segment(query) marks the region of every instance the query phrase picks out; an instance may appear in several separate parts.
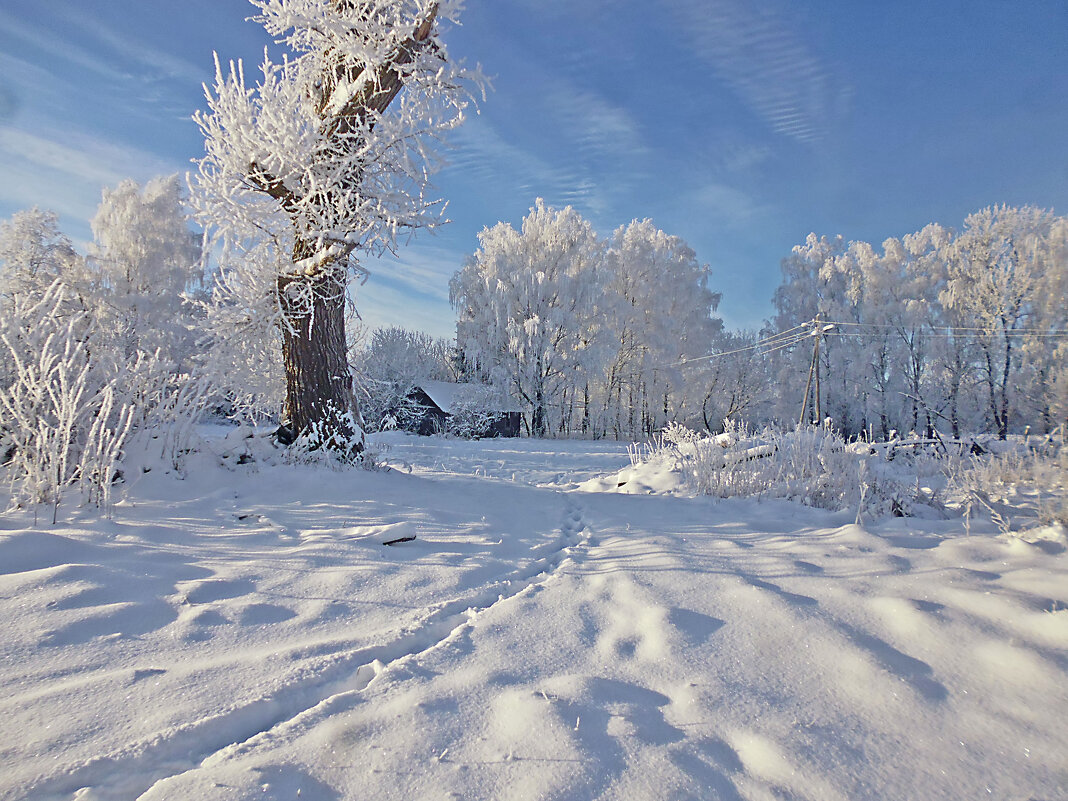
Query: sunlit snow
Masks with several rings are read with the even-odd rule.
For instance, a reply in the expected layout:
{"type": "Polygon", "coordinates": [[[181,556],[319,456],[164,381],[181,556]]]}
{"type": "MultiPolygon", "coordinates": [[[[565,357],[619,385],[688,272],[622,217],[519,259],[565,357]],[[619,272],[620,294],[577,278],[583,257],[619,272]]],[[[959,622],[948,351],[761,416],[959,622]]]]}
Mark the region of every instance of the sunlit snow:
{"type": "Polygon", "coordinates": [[[388,471],[339,471],[258,461],[236,466],[232,435],[192,457],[182,482],[156,468],[132,482],[110,521],[70,508],[56,525],[34,525],[31,511],[0,517],[1,710],[10,734],[0,748],[0,797],[43,799],[468,799],[601,798],[658,799],[1061,798],[1068,787],[1068,623],[1064,528],[1048,527],[1006,538],[988,521],[936,520],[890,519],[858,527],[852,513],[832,513],[791,503],[578,491],[578,485],[630,465],[625,444],[518,440],[469,441],[393,434],[373,440],[388,471]],[[417,539],[387,547],[381,543],[415,534],[417,539]]]}

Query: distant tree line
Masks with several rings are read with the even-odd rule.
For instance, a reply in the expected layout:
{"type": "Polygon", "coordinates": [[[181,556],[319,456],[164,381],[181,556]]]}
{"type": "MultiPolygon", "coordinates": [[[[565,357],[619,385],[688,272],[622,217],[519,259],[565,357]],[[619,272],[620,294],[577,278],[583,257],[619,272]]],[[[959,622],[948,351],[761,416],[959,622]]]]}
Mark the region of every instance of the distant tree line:
{"type": "MultiPolygon", "coordinates": [[[[412,390],[424,379],[489,384],[524,409],[524,432],[533,436],[642,439],[674,423],[715,432],[732,422],[786,427],[823,420],[846,436],[885,439],[894,432],[958,436],[972,432],[1051,432],[1068,418],[1068,219],[1031,207],[992,207],[968,216],[959,232],[936,224],[875,246],[812,234],[782,262],[782,283],[773,295],[775,314],[760,331],[728,331],[716,316],[721,294],[712,287],[711,271],[682,239],[663,232],[648,220],[634,220],[604,239],[573,208],[553,209],[538,201],[518,229],[504,222],[482,231],[477,249],[452,279],[450,292],[458,316],[455,342],[399,327],[378,329],[349,349],[365,427],[409,427],[422,414],[411,403],[412,390]]],[[[240,338],[240,347],[203,346],[204,336],[219,325],[219,307],[207,322],[208,286],[227,275],[205,280],[199,237],[191,231],[180,182],[174,177],[105,190],[86,256],[78,253],[51,213],[31,208],[0,224],[0,391],[25,419],[49,420],[47,387],[66,378],[42,361],[50,347],[69,361],[91,363],[84,397],[97,397],[108,385],[138,408],[153,408],[194,369],[212,388],[213,404],[238,416],[278,420],[283,402],[274,330],[240,338]],[[36,363],[52,377],[33,379],[27,366],[36,363]]],[[[33,451],[14,447],[14,411],[5,408],[2,458],[33,451]]]]}
{"type": "MultiPolygon", "coordinates": [[[[774,295],[776,314],[753,352],[766,361],[769,380],[782,390],[806,385],[806,375],[813,372],[821,387],[820,412],[845,434],[888,437],[891,431],[944,432],[956,438],[964,432],[989,431],[1003,437],[1028,428],[1045,433],[1064,423],[1068,415],[1068,219],[1037,208],[997,206],[971,214],[958,232],[933,223],[906,237],[886,239],[880,250],[867,243],[812,235],[783,262],[783,282],[774,295]],[[819,338],[818,357],[813,365],[813,330],[819,338]]],[[[781,423],[796,419],[799,394],[782,391],[767,395],[761,416],[781,423]]],[[[816,419],[815,398],[806,407],[806,421],[816,419]]]]}
{"type": "Polygon", "coordinates": [[[455,363],[467,378],[503,386],[526,408],[530,435],[640,438],[674,423],[718,432],[728,420],[785,427],[825,420],[844,435],[886,439],[896,431],[931,435],[989,431],[1001,437],[1025,430],[1050,432],[1068,418],[1068,220],[1036,207],[992,207],[968,216],[959,232],[934,224],[877,248],[867,243],[811,235],[782,262],[782,283],[774,294],[775,315],[759,332],[726,331],[715,315],[721,295],[710,287],[710,273],[684,241],[660,231],[650,220],[634,221],[603,241],[574,209],[553,210],[539,201],[517,230],[503,222],[480,233],[480,247],[451,281],[451,297],[458,314],[455,363]]]}

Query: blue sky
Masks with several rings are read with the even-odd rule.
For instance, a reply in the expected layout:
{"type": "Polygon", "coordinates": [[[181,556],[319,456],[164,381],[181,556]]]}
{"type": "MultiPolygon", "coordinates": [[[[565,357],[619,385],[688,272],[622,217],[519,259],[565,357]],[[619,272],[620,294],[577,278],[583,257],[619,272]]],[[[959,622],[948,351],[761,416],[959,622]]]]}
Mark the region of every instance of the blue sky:
{"type": "MultiPolygon", "coordinates": [[[[685,238],[712,270],[728,326],[757,326],[768,316],[782,258],[811,231],[877,242],[918,229],[932,220],[956,227],[969,212],[994,203],[1031,204],[1068,212],[1068,4],[1064,0],[912,2],[681,0],[469,0],[462,24],[445,35],[453,57],[482,65],[494,85],[480,112],[454,137],[449,166],[435,180],[453,223],[404,247],[399,257],[368,263],[373,275],[357,302],[368,325],[397,324],[446,336],[453,330],[447,280],[477,245],[477,231],[502,219],[517,225],[536,197],[574,206],[605,235],[634,218],[651,217],[662,229],[685,238]]],[[[0,219],[33,204],[57,210],[67,234],[84,243],[102,186],[188,169],[203,143],[189,115],[204,103],[201,83],[212,78],[212,52],[256,64],[267,41],[246,0],[0,0],[0,219]]]]}

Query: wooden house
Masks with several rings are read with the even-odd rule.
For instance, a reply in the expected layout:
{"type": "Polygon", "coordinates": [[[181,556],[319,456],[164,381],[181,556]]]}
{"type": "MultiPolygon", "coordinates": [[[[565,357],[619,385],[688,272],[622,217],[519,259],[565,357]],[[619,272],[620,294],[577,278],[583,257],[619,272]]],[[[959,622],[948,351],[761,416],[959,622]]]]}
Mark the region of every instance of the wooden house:
{"type": "Polygon", "coordinates": [[[428,381],[418,383],[408,395],[409,400],[425,410],[415,430],[419,435],[430,435],[447,431],[452,417],[466,408],[475,408],[490,412],[491,419],[482,437],[518,437],[521,431],[522,413],[514,404],[502,402],[493,388],[477,384],[428,381]]]}

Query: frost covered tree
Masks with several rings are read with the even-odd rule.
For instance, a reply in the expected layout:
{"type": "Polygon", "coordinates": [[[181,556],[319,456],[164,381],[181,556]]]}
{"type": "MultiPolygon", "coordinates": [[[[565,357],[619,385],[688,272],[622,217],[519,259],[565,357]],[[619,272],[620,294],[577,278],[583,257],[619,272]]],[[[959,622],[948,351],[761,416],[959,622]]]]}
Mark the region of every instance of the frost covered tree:
{"type": "Polygon", "coordinates": [[[573,386],[593,333],[593,310],[605,248],[590,225],[571,207],[555,211],[539,199],[518,230],[503,222],[479,233],[480,247],[450,282],[451,301],[458,312],[457,347],[473,374],[489,383],[507,384],[514,395],[529,409],[528,428],[532,436],[546,436],[551,428],[550,413],[568,387],[573,386]]]}
{"type": "Polygon", "coordinates": [[[184,206],[183,187],[177,175],[154,178],[143,187],[131,180],[122,181],[115,189],[104,189],[101,203],[91,223],[95,239],[89,251],[101,302],[95,313],[97,323],[126,360],[139,351],[149,353],[160,352],[160,356],[176,369],[192,354],[191,310],[183,304],[183,293],[197,288],[202,280],[201,257],[201,237],[190,230],[188,216],[184,206]]]}
{"type": "Polygon", "coordinates": [[[890,282],[888,297],[890,305],[887,315],[888,322],[893,325],[903,354],[905,397],[909,409],[911,429],[919,432],[922,413],[924,432],[929,436],[933,434],[944,402],[937,383],[937,358],[942,337],[937,328],[942,311],[938,298],[938,288],[942,271],[939,266],[943,249],[952,238],[951,231],[936,223],[932,223],[915,233],[904,236],[901,240],[892,239],[883,244],[897,279],[890,282]]]}
{"type": "Polygon", "coordinates": [[[911,320],[921,333],[916,338],[927,345],[922,355],[927,361],[921,366],[920,353],[911,354],[912,366],[906,365],[912,410],[922,409],[929,428],[937,428],[940,420],[948,425],[951,436],[960,438],[965,421],[971,422],[974,416],[972,406],[975,373],[973,332],[968,329],[968,322],[957,310],[943,305],[940,298],[948,279],[948,259],[956,234],[936,222],[900,239],[908,262],[898,295],[901,306],[896,316],[911,320]]]}
{"type": "MultiPolygon", "coordinates": [[[[904,261],[899,240],[886,240],[882,253],[867,242],[851,242],[845,257],[836,266],[848,283],[858,287],[849,298],[860,310],[839,325],[861,333],[848,339],[861,347],[853,363],[863,366],[864,381],[862,395],[866,398],[865,417],[870,427],[877,421],[877,430],[884,439],[901,426],[905,386],[901,344],[911,336],[905,310],[897,289],[904,280],[904,261]],[[858,320],[858,326],[844,326],[854,319],[858,320]]],[[[821,352],[827,357],[824,364],[830,374],[834,355],[831,347],[824,347],[821,352]]],[[[828,312],[830,319],[843,320],[837,308],[828,312]]]]}
{"type": "MultiPolygon", "coordinates": [[[[74,248],[69,238],[59,230],[57,214],[35,207],[16,212],[11,218],[0,223],[0,320],[14,320],[16,308],[47,308],[64,317],[81,314],[93,304],[87,297],[91,284],[84,259],[74,248]],[[63,282],[65,288],[57,303],[40,305],[48,290],[57,281],[63,282]]],[[[0,389],[7,387],[16,377],[16,366],[12,350],[0,346],[0,389]]]]}
{"type": "Polygon", "coordinates": [[[84,259],[76,252],[69,238],[59,230],[57,214],[34,207],[14,213],[10,220],[0,222],[0,311],[8,311],[15,298],[22,297],[32,303],[41,299],[49,287],[59,278],[69,285],[84,284],[86,279],[84,259]]]}
{"type": "MultiPolygon", "coordinates": [[[[855,318],[861,292],[859,280],[853,269],[857,251],[848,252],[848,244],[840,237],[818,237],[812,232],[804,244],[795,246],[781,264],[783,280],[774,293],[773,302],[777,313],[765,334],[770,336],[800,333],[819,314],[825,319],[851,320],[855,318]]],[[[824,371],[822,411],[831,415],[846,431],[863,429],[863,402],[857,400],[863,393],[860,381],[866,374],[863,364],[857,364],[856,343],[844,336],[826,343],[816,368],[824,371]],[[847,369],[830,369],[830,364],[839,364],[847,369]]],[[[802,405],[802,392],[811,363],[812,341],[790,336],[774,352],[774,373],[779,389],[774,415],[781,420],[795,420],[802,405]]],[[[808,404],[807,409],[814,410],[814,404],[808,404]]]]}
{"type": "Polygon", "coordinates": [[[635,220],[617,230],[610,242],[603,241],[574,209],[553,210],[539,199],[517,231],[504,222],[480,234],[481,247],[451,282],[452,301],[458,312],[457,347],[467,368],[480,380],[506,385],[529,410],[528,428],[532,435],[643,436],[675,421],[699,422],[708,383],[700,370],[683,369],[689,358],[710,353],[723,326],[713,314],[721,296],[709,288],[709,270],[681,238],[664,233],[649,220],[635,220]]]}
{"type": "Polygon", "coordinates": [[[1051,431],[1059,425],[1068,425],[1068,312],[1068,218],[1060,217],[1052,221],[1045,240],[1035,243],[1039,249],[1038,257],[1043,266],[1029,323],[1031,330],[1023,342],[1022,356],[1029,369],[1028,394],[1044,430],[1051,431]]]}
{"type": "Polygon", "coordinates": [[[441,222],[443,205],[427,195],[427,179],[437,165],[433,142],[461,122],[475,77],[450,60],[439,33],[443,22],[457,20],[460,0],[251,0],[266,31],[289,51],[279,63],[265,55],[258,84],[250,85],[239,62],[225,72],[216,59],[216,83],[208,93],[209,112],[195,116],[206,140],[206,155],[192,184],[199,218],[222,243],[224,256],[207,321],[221,342],[279,337],[285,381],[283,420],[293,436],[318,430],[323,442],[345,450],[360,450],[362,438],[347,359],[345,313],[348,282],[361,271],[357,256],[395,248],[398,238],[441,222]]]}
{"type": "Polygon", "coordinates": [[[692,370],[704,391],[701,403],[701,421],[708,432],[719,433],[732,423],[767,420],[769,411],[767,407],[773,393],[773,383],[768,372],[769,362],[759,351],[757,344],[760,338],[755,331],[721,331],[714,339],[714,352],[710,358],[693,363],[692,370]]]}
{"type": "Polygon", "coordinates": [[[947,282],[941,297],[943,305],[960,313],[976,330],[976,342],[981,353],[981,371],[988,394],[989,410],[995,430],[1002,440],[1007,436],[1014,411],[1014,379],[1019,370],[1021,335],[1033,314],[1044,271],[1041,242],[1047,237],[1052,220],[1051,213],[1033,207],[1013,208],[1003,206],[987,208],[968,217],[949,254],[947,282]]]}
{"type": "Polygon", "coordinates": [[[650,434],[677,418],[688,400],[701,404],[701,399],[687,397],[689,378],[679,367],[684,360],[709,353],[723,324],[713,316],[721,297],[708,287],[709,267],[699,262],[693,250],[681,238],[667,234],[646,218],[618,228],[614,234],[606,270],[605,293],[602,307],[607,318],[604,324],[616,344],[608,364],[604,391],[605,423],[618,435],[650,434]]]}

